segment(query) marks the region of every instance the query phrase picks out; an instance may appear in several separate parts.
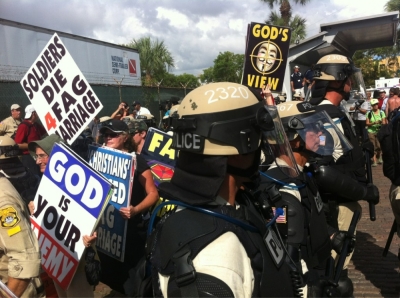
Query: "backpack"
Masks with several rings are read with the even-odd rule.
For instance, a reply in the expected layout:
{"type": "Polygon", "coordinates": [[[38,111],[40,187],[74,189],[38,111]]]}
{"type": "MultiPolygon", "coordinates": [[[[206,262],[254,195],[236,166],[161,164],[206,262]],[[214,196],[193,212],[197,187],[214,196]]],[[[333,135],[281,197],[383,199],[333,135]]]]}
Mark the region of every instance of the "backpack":
{"type": "MultiPolygon", "coordinates": [[[[372,116],[372,111],[369,111],[367,114],[368,119],[371,120],[372,116]]],[[[380,118],[383,119],[383,115],[384,115],[382,111],[380,109],[380,118]]]]}

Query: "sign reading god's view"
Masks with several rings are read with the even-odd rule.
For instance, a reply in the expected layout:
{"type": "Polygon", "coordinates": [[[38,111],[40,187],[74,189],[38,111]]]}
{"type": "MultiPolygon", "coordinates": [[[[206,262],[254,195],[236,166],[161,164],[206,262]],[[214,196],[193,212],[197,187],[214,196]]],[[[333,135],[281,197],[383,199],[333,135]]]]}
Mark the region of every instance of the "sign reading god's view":
{"type": "Polygon", "coordinates": [[[119,261],[124,262],[124,256],[126,239],[127,221],[122,216],[118,210],[122,207],[127,207],[130,205],[133,181],[135,165],[136,160],[134,155],[117,150],[101,147],[89,145],[89,165],[95,170],[103,174],[114,186],[114,190],[113,195],[106,207],[102,218],[97,229],[97,237],[96,244],[97,250],[119,261]]]}
{"type": "Polygon", "coordinates": [[[39,117],[49,134],[56,133],[70,144],[77,138],[103,106],[97,97],[57,34],[55,33],[44,49],[20,82],[26,94],[31,102],[34,106],[39,117]]]}
{"type": "Polygon", "coordinates": [[[98,221],[102,214],[107,203],[111,196],[111,183],[105,179],[77,157],[66,146],[55,144],[50,157],[34,200],[35,208],[34,212],[31,216],[32,227],[38,239],[42,257],[42,266],[49,276],[64,289],[68,288],[75,273],[80,259],[83,255],[85,248],[82,238],[85,235],[91,235],[95,228],[98,221]]]}
{"type": "Polygon", "coordinates": [[[289,28],[263,24],[257,23],[251,23],[248,32],[245,57],[245,63],[242,81],[242,84],[246,86],[258,89],[269,83],[271,91],[282,90],[284,76],[286,68],[288,52],[290,44],[291,29],[289,28]]]}

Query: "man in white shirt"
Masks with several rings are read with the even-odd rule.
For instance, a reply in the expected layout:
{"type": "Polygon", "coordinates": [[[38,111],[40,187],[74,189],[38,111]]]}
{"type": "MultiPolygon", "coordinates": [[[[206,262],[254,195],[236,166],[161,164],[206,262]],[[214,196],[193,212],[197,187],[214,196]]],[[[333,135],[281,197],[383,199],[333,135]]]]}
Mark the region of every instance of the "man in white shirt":
{"type": "Polygon", "coordinates": [[[139,101],[135,101],[134,103],[133,101],[133,107],[136,111],[136,117],[140,115],[148,114],[152,114],[151,113],[147,108],[143,107],[141,107],[141,103],[139,101]]]}

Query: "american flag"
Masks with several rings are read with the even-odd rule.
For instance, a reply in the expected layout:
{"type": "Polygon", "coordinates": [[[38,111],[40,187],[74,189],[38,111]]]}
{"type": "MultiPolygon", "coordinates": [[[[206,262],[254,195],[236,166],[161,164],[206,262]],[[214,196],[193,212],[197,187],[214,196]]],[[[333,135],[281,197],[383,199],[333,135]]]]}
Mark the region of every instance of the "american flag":
{"type": "MultiPolygon", "coordinates": [[[[284,223],[284,225],[287,221],[286,216],[286,207],[282,208],[283,210],[283,215],[279,215],[277,219],[276,218],[276,223],[284,223]]],[[[273,213],[275,217],[276,212],[276,208],[274,207],[272,207],[273,213]]]]}

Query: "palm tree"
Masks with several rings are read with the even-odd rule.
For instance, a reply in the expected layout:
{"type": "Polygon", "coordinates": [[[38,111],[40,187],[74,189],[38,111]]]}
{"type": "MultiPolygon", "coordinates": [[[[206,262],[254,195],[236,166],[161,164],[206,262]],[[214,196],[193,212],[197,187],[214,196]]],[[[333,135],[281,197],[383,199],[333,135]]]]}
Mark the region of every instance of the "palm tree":
{"type": "Polygon", "coordinates": [[[265,22],[266,24],[280,26],[287,26],[291,28],[292,29],[291,34],[291,44],[295,43],[298,40],[304,39],[306,36],[306,19],[296,15],[292,17],[290,12],[289,18],[289,22],[288,25],[285,25],[285,20],[275,12],[272,11],[269,16],[269,17],[265,22]]]}
{"type": "MultiPolygon", "coordinates": [[[[290,21],[291,17],[291,8],[290,1],[288,0],[260,0],[263,2],[267,3],[271,10],[272,9],[274,8],[274,4],[279,4],[280,6],[280,12],[283,22],[282,26],[289,26],[290,21]]],[[[306,5],[311,0],[292,0],[294,4],[306,5]]]]}
{"type": "Polygon", "coordinates": [[[396,11],[400,11],[400,0],[389,0],[385,5],[384,7],[385,11],[389,12],[396,11]]]}
{"type": "Polygon", "coordinates": [[[174,67],[174,60],[171,54],[165,45],[163,41],[155,40],[151,40],[151,37],[143,37],[137,40],[133,39],[132,42],[125,46],[137,49],[139,51],[141,72],[142,72],[142,77],[145,76],[145,85],[150,86],[154,77],[162,77],[162,74],[169,71],[171,67],[174,67]]]}

